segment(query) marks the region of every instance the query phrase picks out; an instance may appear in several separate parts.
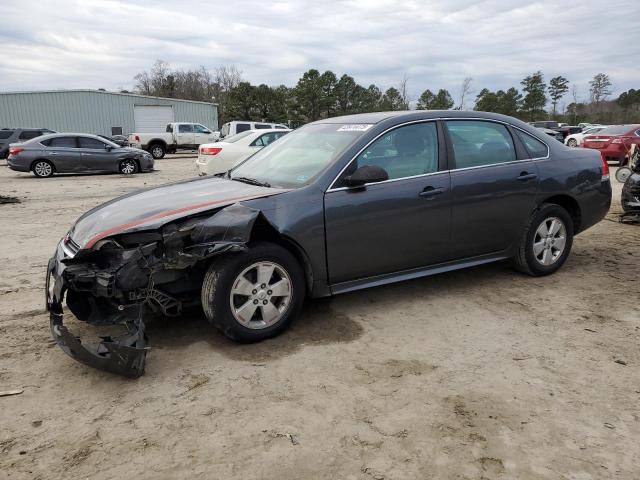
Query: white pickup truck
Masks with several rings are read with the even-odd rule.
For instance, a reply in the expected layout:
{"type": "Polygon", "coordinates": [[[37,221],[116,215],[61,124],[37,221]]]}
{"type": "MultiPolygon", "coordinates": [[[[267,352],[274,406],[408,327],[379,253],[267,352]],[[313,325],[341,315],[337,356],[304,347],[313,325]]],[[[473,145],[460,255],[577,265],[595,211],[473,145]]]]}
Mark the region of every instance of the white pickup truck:
{"type": "Polygon", "coordinates": [[[129,135],[129,144],[131,147],[140,148],[150,152],[155,159],[163,158],[166,153],[173,153],[180,149],[193,150],[197,150],[200,144],[215,142],[219,139],[219,132],[214,132],[210,129],[198,123],[192,123],[177,122],[167,124],[165,133],[133,133],[129,135]]]}

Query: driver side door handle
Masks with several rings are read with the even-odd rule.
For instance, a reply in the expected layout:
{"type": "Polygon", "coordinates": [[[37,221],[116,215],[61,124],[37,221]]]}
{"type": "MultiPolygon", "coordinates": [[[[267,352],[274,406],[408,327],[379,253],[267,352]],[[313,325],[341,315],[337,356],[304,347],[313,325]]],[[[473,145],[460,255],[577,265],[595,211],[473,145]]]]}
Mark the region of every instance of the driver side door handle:
{"type": "Polygon", "coordinates": [[[439,188],[435,188],[432,186],[426,186],[419,194],[419,196],[425,198],[430,198],[438,195],[444,193],[444,188],[440,187],[439,188]]]}
{"type": "Polygon", "coordinates": [[[526,172],[523,172],[516,178],[520,181],[526,181],[531,180],[537,178],[537,174],[533,173],[529,173],[525,171],[526,172]]]}

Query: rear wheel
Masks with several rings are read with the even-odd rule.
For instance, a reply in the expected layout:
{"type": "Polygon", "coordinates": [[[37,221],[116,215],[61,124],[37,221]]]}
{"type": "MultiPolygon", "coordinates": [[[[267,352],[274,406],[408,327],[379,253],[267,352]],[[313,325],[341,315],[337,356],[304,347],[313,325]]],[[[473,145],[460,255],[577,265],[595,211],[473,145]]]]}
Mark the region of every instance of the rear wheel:
{"type": "Polygon", "coordinates": [[[137,162],[136,164],[135,160],[129,159],[125,159],[120,162],[119,167],[119,172],[122,174],[132,174],[137,173],[138,169],[137,162]]]}
{"type": "Polygon", "coordinates": [[[207,319],[231,339],[244,343],[256,342],[273,336],[284,330],[299,313],[302,307],[305,291],[304,273],[295,257],[287,250],[275,244],[262,242],[252,245],[247,252],[225,256],[212,263],[204,278],[201,296],[202,305],[207,319]]]}
{"type": "Polygon", "coordinates": [[[165,147],[161,144],[159,143],[155,143],[150,146],[149,151],[155,160],[156,159],[160,159],[164,157],[166,152],[166,151],[165,147]]]}
{"type": "Polygon", "coordinates": [[[632,172],[631,168],[627,167],[619,167],[615,174],[615,177],[619,182],[624,184],[628,178],[632,175],[633,172],[632,172]]]}
{"type": "Polygon", "coordinates": [[[40,178],[44,178],[51,177],[54,172],[54,168],[52,163],[46,160],[37,160],[33,165],[32,170],[35,176],[40,178]]]}
{"type": "Polygon", "coordinates": [[[572,138],[567,141],[567,145],[570,147],[577,147],[578,145],[577,140],[572,138]]]}
{"type": "Polygon", "coordinates": [[[532,216],[522,238],[513,262],[516,269],[533,276],[544,276],[555,272],[564,264],[571,250],[573,238],[573,222],[571,217],[565,209],[558,205],[552,204],[543,204],[532,216]]]}

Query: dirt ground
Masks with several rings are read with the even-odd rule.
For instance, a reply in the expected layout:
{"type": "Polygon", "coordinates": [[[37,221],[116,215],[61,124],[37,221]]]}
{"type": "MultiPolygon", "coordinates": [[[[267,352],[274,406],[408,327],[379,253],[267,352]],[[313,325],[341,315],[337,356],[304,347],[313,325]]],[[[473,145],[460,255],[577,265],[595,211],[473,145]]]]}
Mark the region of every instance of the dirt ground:
{"type": "Polygon", "coordinates": [[[638,313],[640,258],[640,226],[617,224],[620,185],[613,179],[616,194],[609,218],[576,238],[568,264],[554,276],[536,279],[520,275],[499,263],[308,303],[303,317],[285,335],[256,345],[239,346],[225,339],[198,315],[149,322],[151,348],[144,377],[133,381],[85,367],[66,356],[51,340],[43,302],[44,267],[57,242],[83,211],[132,189],[193,176],[193,158],[175,157],[157,162],[158,172],[138,175],[62,176],[41,180],[0,167],[0,194],[17,196],[22,203],[0,206],[0,391],[24,388],[23,394],[0,397],[0,478],[19,479],[139,478],[268,479],[336,478],[341,479],[640,479],[640,317],[638,313]]]}

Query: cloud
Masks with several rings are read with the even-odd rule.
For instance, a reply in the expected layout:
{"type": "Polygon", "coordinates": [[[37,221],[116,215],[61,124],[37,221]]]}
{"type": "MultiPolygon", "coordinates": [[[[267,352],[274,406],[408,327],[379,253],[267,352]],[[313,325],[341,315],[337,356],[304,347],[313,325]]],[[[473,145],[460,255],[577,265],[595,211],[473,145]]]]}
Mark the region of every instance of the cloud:
{"type": "Polygon", "coordinates": [[[352,0],[298,1],[238,0],[231,2],[140,0],[2,0],[0,11],[3,25],[0,31],[0,90],[79,88],[132,88],[134,74],[147,69],[160,57],[176,68],[214,67],[224,64],[235,64],[250,82],[293,85],[305,70],[312,68],[350,74],[363,85],[374,83],[383,88],[397,85],[404,74],[408,75],[410,94],[416,99],[424,89],[448,88],[455,97],[463,77],[474,77],[474,89],[519,87],[521,78],[539,69],[549,78],[561,74],[578,85],[583,97],[587,94],[589,79],[599,72],[610,73],[616,92],[640,87],[636,56],[640,34],[634,18],[640,18],[640,3],[626,0],[611,0],[606,5],[594,0],[564,6],[553,0],[528,1],[520,0],[432,0],[426,1],[352,0]]]}

